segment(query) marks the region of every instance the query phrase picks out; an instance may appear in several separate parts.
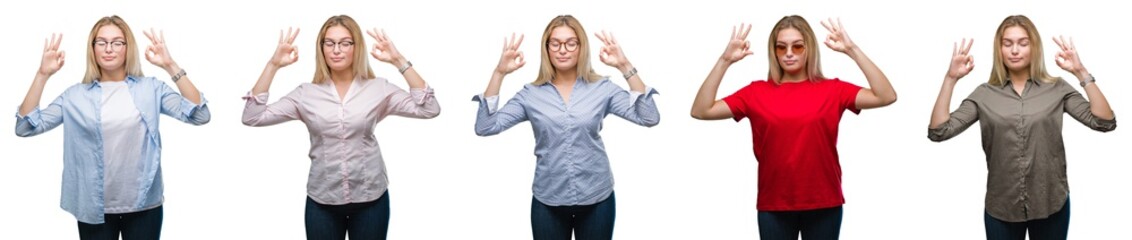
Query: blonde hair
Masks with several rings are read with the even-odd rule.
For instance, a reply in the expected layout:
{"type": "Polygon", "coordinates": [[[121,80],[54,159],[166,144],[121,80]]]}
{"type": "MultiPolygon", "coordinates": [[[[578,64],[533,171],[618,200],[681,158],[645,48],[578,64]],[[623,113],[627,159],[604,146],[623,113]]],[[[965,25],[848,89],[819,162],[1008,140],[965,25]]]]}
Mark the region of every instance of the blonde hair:
{"type": "Polygon", "coordinates": [[[780,84],[784,71],[777,58],[775,47],[779,33],[784,30],[789,29],[794,29],[798,31],[802,34],[804,44],[806,48],[805,54],[806,58],[805,66],[804,70],[811,81],[825,80],[821,70],[819,50],[814,32],[806,20],[802,17],[798,15],[790,15],[784,17],[778,21],[772,30],[769,37],[767,48],[769,68],[768,79],[780,84]]]}
{"type": "Polygon", "coordinates": [[[590,61],[588,38],[585,31],[578,20],[570,15],[559,15],[550,21],[544,31],[541,42],[541,62],[538,76],[532,85],[540,85],[548,83],[555,75],[557,71],[552,64],[549,55],[548,41],[554,28],[562,26],[566,26],[572,29],[578,37],[579,44],[578,53],[578,59],[576,69],[577,75],[581,77],[588,82],[594,82],[603,78],[592,69],[592,65],[590,61]]]}
{"type": "Polygon", "coordinates": [[[94,42],[101,27],[108,26],[116,26],[122,31],[126,44],[122,49],[125,53],[124,69],[127,76],[144,76],[140,66],[137,48],[135,44],[135,39],[130,28],[123,19],[116,15],[104,17],[97,21],[91,30],[88,38],[87,65],[85,74],[82,83],[87,84],[101,78],[102,74],[102,69],[98,64],[97,58],[95,56],[95,50],[94,42]]]}
{"type": "Polygon", "coordinates": [[[318,84],[324,83],[331,76],[329,67],[325,60],[323,41],[328,29],[335,26],[341,26],[345,28],[349,31],[354,42],[352,66],[355,78],[360,76],[363,79],[373,79],[375,76],[366,56],[366,45],[359,26],[354,19],[346,15],[337,15],[329,18],[321,28],[316,40],[316,68],[312,83],[318,84]]]}
{"type": "Polygon", "coordinates": [[[1047,71],[1044,62],[1041,37],[1032,21],[1027,17],[1023,15],[1012,15],[1003,20],[998,29],[994,40],[992,68],[988,83],[997,86],[1001,86],[1007,82],[1007,70],[1002,55],[1002,38],[1007,28],[1017,26],[1023,28],[1027,33],[1030,43],[1030,61],[1029,70],[1031,79],[1039,80],[1044,83],[1051,83],[1062,80],[1061,78],[1051,76],[1047,71]]]}

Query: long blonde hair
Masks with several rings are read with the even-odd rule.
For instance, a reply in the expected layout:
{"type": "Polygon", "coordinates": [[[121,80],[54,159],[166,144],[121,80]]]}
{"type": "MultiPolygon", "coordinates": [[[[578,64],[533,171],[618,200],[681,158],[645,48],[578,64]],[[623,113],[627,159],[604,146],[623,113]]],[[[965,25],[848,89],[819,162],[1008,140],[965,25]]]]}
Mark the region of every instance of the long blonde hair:
{"type": "Polygon", "coordinates": [[[570,27],[578,37],[579,43],[578,54],[578,59],[576,68],[577,76],[580,76],[588,82],[594,82],[603,78],[592,69],[592,65],[590,61],[589,45],[588,38],[585,31],[579,21],[571,15],[559,15],[550,21],[547,26],[541,39],[541,62],[538,77],[531,83],[534,85],[540,85],[548,83],[555,75],[557,71],[552,64],[549,55],[548,41],[554,28],[562,26],[570,27]]]}
{"type": "Polygon", "coordinates": [[[994,40],[992,68],[988,82],[990,85],[1001,86],[1007,82],[1007,77],[1008,71],[1005,66],[1002,55],[1002,39],[1006,29],[1015,26],[1022,27],[1027,33],[1030,43],[1030,64],[1029,66],[1030,78],[1046,83],[1051,83],[1062,80],[1061,78],[1051,76],[1047,71],[1044,63],[1042,39],[1038,31],[1032,21],[1027,17],[1023,15],[1014,15],[1006,17],[998,28],[994,40]]]}
{"type": "Polygon", "coordinates": [[[125,53],[124,68],[127,76],[144,76],[142,72],[137,50],[135,38],[130,28],[123,19],[116,15],[104,17],[95,23],[90,32],[87,43],[88,44],[86,69],[82,83],[87,84],[101,78],[102,74],[102,69],[98,64],[95,54],[95,50],[94,42],[101,27],[113,25],[119,28],[122,32],[125,38],[126,44],[122,49],[125,53]]]}
{"type": "Polygon", "coordinates": [[[767,49],[769,68],[768,79],[780,84],[784,71],[782,67],[779,63],[775,48],[778,35],[783,30],[792,28],[798,31],[802,34],[804,44],[806,48],[805,55],[806,56],[805,69],[807,76],[811,81],[824,80],[825,78],[822,73],[820,62],[820,53],[814,32],[806,20],[802,17],[798,15],[790,15],[784,17],[778,21],[771,31],[768,42],[767,49]]]}
{"type": "Polygon", "coordinates": [[[372,79],[376,77],[368,62],[365,40],[362,34],[359,26],[354,19],[346,15],[338,15],[331,17],[325,22],[317,36],[316,43],[316,70],[312,82],[316,84],[324,83],[331,75],[329,67],[325,61],[325,57],[323,49],[323,40],[329,28],[336,26],[342,26],[349,31],[354,42],[352,66],[355,78],[360,76],[363,79],[372,79]]]}

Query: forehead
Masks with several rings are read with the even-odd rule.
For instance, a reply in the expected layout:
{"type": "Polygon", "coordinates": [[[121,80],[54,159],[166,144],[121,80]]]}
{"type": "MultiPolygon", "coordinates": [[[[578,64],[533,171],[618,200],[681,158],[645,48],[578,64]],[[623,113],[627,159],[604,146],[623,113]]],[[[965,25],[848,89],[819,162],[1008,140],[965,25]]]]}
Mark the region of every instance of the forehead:
{"type": "Polygon", "coordinates": [[[558,26],[551,30],[550,39],[564,40],[568,40],[572,38],[577,38],[575,31],[571,28],[567,26],[558,26]]]}
{"type": "Polygon", "coordinates": [[[785,29],[779,30],[776,40],[778,42],[783,42],[792,43],[798,41],[802,41],[803,39],[801,32],[794,28],[787,28],[785,29]]]}
{"type": "Polygon", "coordinates": [[[327,30],[324,36],[322,37],[327,38],[334,39],[351,38],[352,36],[349,30],[344,27],[340,25],[336,25],[329,28],[327,30]]]}
{"type": "Polygon", "coordinates": [[[1004,31],[1003,38],[1006,39],[1016,39],[1029,38],[1028,33],[1025,29],[1020,26],[1013,26],[1006,28],[1004,31]]]}
{"type": "Polygon", "coordinates": [[[96,35],[96,38],[109,39],[124,38],[123,33],[120,28],[113,24],[109,24],[100,27],[96,35]]]}

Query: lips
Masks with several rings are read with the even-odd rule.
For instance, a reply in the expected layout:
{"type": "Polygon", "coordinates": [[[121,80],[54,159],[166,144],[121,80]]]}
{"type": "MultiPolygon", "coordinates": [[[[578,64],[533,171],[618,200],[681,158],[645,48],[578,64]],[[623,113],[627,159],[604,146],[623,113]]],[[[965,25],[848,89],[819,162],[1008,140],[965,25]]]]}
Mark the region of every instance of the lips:
{"type": "Polygon", "coordinates": [[[1013,62],[1019,62],[1023,60],[1022,58],[1008,58],[1008,61],[1013,62]]]}
{"type": "Polygon", "coordinates": [[[555,59],[560,62],[565,62],[569,60],[570,58],[567,57],[567,58],[556,57],[555,59]]]}
{"type": "Polygon", "coordinates": [[[101,58],[104,61],[111,61],[115,59],[117,57],[111,56],[105,56],[101,58]]]}
{"type": "Polygon", "coordinates": [[[797,63],[798,60],[785,60],[783,61],[785,65],[792,65],[796,63],[797,63]]]}
{"type": "Polygon", "coordinates": [[[333,57],[330,58],[332,62],[339,62],[345,59],[344,57],[339,58],[333,57]]]}

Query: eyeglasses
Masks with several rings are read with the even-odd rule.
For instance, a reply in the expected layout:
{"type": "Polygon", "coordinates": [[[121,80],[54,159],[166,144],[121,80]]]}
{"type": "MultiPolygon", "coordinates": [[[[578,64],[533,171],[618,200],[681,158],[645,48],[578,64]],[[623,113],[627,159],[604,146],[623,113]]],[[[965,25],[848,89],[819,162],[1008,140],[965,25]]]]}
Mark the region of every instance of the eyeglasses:
{"type": "Polygon", "coordinates": [[[324,48],[332,49],[337,46],[341,49],[349,49],[353,47],[355,42],[351,41],[343,41],[339,42],[329,41],[323,41],[323,43],[322,44],[324,48]]]}
{"type": "Polygon", "coordinates": [[[101,40],[98,40],[93,42],[93,46],[104,49],[108,48],[112,51],[118,51],[122,49],[126,45],[126,41],[115,41],[109,42],[101,40]]]}
{"type": "Polygon", "coordinates": [[[797,44],[793,45],[776,45],[775,47],[775,51],[777,55],[781,56],[786,54],[788,48],[792,49],[794,54],[801,54],[805,52],[806,48],[807,47],[803,44],[797,44]]]}
{"type": "Polygon", "coordinates": [[[576,51],[578,48],[580,44],[578,41],[568,41],[564,43],[556,41],[549,41],[547,44],[548,50],[553,51],[560,51],[564,46],[566,50],[566,51],[571,52],[576,51]]]}

